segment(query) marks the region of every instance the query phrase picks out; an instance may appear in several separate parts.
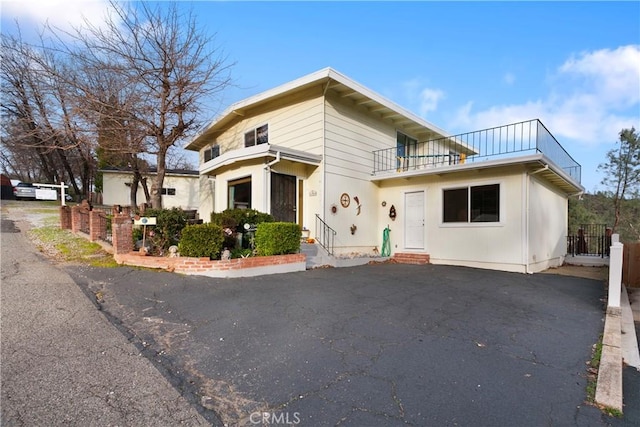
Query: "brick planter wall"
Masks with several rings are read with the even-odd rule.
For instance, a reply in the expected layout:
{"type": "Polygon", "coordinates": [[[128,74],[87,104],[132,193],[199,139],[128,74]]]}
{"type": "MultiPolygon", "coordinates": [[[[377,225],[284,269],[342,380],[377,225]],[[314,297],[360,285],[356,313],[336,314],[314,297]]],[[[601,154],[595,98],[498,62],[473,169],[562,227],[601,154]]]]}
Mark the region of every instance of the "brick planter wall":
{"type": "Polygon", "coordinates": [[[213,277],[246,277],[306,270],[306,254],[296,254],[272,256],[242,258],[229,260],[211,260],[207,258],[181,257],[162,257],[144,256],[134,252],[119,255],[114,252],[114,257],[118,263],[128,265],[160,269],[190,275],[201,275],[213,277]]]}

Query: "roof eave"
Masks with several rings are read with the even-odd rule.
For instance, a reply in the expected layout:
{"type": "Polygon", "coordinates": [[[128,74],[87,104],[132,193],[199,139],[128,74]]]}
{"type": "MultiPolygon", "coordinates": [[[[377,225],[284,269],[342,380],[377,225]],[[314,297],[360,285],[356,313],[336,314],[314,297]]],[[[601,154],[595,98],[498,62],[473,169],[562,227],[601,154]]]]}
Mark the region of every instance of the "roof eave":
{"type": "Polygon", "coordinates": [[[395,103],[331,68],[328,67],[271,89],[237,102],[233,104],[226,109],[206,127],[200,130],[192,140],[184,148],[188,150],[198,151],[206,145],[205,138],[212,133],[219,127],[236,116],[243,116],[243,110],[269,100],[294,92],[299,91],[316,84],[323,84],[332,80],[345,86],[389,110],[400,115],[421,127],[445,137],[451,136],[449,133],[395,103]]]}

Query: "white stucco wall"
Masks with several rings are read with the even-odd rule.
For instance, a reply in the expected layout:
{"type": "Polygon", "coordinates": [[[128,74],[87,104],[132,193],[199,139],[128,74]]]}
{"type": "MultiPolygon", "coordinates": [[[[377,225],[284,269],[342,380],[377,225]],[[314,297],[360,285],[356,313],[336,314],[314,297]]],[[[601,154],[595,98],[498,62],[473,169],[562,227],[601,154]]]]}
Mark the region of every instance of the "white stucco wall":
{"type": "Polygon", "coordinates": [[[565,195],[544,182],[531,175],[529,183],[529,224],[528,253],[529,271],[534,272],[541,271],[550,267],[556,267],[562,265],[566,252],[566,238],[568,223],[568,201],[565,195]]]}
{"type": "Polygon", "coordinates": [[[522,172],[510,170],[497,170],[493,169],[461,174],[449,174],[392,181],[381,183],[379,206],[380,217],[378,227],[380,231],[389,224],[390,230],[392,254],[396,252],[416,252],[429,254],[433,264],[462,265],[483,268],[490,268],[511,271],[524,272],[523,211],[522,172]],[[444,223],[442,218],[443,204],[443,193],[444,189],[491,184],[500,184],[500,221],[488,223],[444,223]],[[424,191],[425,203],[424,249],[406,248],[404,199],[405,192],[424,191]],[[395,222],[389,218],[389,208],[394,205],[397,213],[395,222]],[[382,207],[384,201],[386,206],[382,207]]]}
{"type": "MultiPolygon", "coordinates": [[[[198,176],[187,176],[166,174],[163,185],[164,188],[175,188],[177,194],[173,195],[163,195],[163,207],[168,208],[178,207],[187,210],[198,209],[200,203],[199,188],[199,180],[198,176]]],[[[112,172],[105,172],[103,175],[103,204],[109,206],[118,204],[127,207],[130,203],[130,187],[125,183],[131,183],[131,174],[112,172]]],[[[138,205],[147,202],[141,185],[138,185],[137,199],[138,205]]]]}

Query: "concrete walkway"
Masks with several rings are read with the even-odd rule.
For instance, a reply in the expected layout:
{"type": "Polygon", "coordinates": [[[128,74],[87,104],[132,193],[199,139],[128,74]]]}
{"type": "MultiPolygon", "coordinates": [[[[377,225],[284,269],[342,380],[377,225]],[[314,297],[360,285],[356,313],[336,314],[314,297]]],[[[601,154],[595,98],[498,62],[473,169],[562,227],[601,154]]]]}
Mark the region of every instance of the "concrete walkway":
{"type": "MultiPolygon", "coordinates": [[[[53,426],[64,425],[87,426],[196,426],[209,424],[192,406],[188,404],[157,369],[109,321],[66,274],[42,258],[3,212],[1,226],[1,381],[1,425],[6,426],[53,426]]],[[[22,229],[27,223],[19,223],[22,229]]]]}

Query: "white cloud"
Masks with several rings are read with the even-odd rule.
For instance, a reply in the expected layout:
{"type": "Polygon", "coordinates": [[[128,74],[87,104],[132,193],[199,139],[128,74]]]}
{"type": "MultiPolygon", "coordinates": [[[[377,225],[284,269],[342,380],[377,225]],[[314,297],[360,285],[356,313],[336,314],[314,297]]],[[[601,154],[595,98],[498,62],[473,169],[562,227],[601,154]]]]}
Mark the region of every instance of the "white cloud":
{"type": "Polygon", "coordinates": [[[452,128],[479,129],[538,118],[550,128],[556,137],[573,139],[579,144],[585,146],[594,146],[602,144],[609,144],[616,139],[619,131],[623,128],[638,126],[640,99],[640,45],[628,45],[613,50],[605,49],[589,52],[584,52],[572,57],[559,67],[550,81],[550,91],[536,100],[528,100],[520,104],[495,106],[483,111],[472,111],[473,103],[469,102],[459,108],[451,124],[452,128]]]}
{"type": "Polygon", "coordinates": [[[53,27],[66,31],[85,25],[85,20],[95,26],[100,27],[104,20],[109,7],[108,1],[104,0],[54,0],[42,1],[34,0],[8,1],[2,0],[2,12],[3,18],[18,22],[22,26],[37,26],[39,30],[47,23],[53,27]]]}
{"type": "Polygon", "coordinates": [[[621,46],[615,50],[605,49],[589,53],[583,53],[577,57],[572,57],[559,68],[560,77],[566,76],[570,80],[582,80],[582,86],[597,97],[600,102],[609,103],[613,106],[618,103],[622,108],[638,104],[640,100],[640,45],[621,46]]]}
{"type": "Polygon", "coordinates": [[[444,92],[438,90],[426,88],[420,92],[420,113],[423,117],[429,112],[436,110],[438,105],[439,100],[444,97],[444,92]]]}
{"type": "Polygon", "coordinates": [[[420,115],[424,117],[430,112],[437,110],[439,101],[445,98],[445,94],[442,90],[425,87],[424,83],[419,79],[414,79],[402,83],[404,97],[409,101],[409,105],[417,106],[417,109],[420,115]]]}

